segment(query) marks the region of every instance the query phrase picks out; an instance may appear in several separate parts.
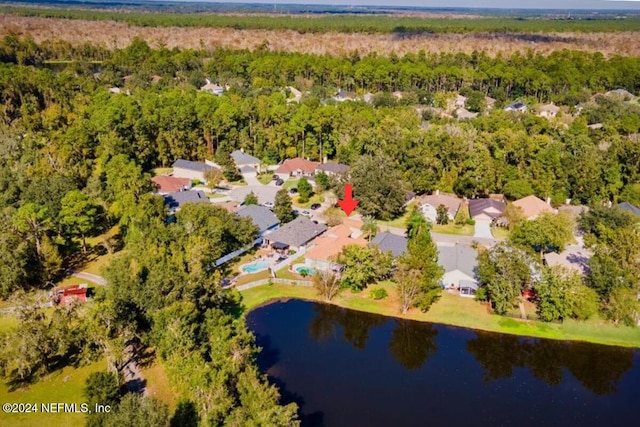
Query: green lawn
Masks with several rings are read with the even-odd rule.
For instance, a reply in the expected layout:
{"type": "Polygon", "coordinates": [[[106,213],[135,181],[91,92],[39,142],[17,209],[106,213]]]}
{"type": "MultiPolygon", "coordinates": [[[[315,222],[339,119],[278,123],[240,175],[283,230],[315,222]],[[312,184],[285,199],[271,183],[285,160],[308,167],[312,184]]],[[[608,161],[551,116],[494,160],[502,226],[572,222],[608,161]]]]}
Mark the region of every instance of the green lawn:
{"type": "Polygon", "coordinates": [[[465,224],[466,225],[457,225],[453,223],[450,223],[445,225],[433,224],[432,231],[436,233],[448,234],[466,236],[473,236],[474,232],[474,226],[465,224]]]}
{"type": "Polygon", "coordinates": [[[283,183],[282,188],[288,189],[293,188],[297,188],[299,180],[300,179],[290,179],[286,181],[283,183]]]}
{"type": "Polygon", "coordinates": [[[227,195],[222,193],[212,192],[206,192],[205,195],[210,199],[214,199],[227,197],[227,195]]]}
{"type": "Polygon", "coordinates": [[[265,185],[269,184],[272,180],[273,174],[267,173],[266,174],[262,174],[257,177],[258,181],[264,185],[265,185]]]}
{"type": "Polygon", "coordinates": [[[298,198],[299,200],[299,196],[297,196],[293,197],[292,203],[297,207],[305,209],[309,209],[312,204],[317,203],[323,203],[325,198],[321,195],[314,194],[309,200],[307,203],[299,203],[298,198]]]}
{"type": "Polygon", "coordinates": [[[166,369],[162,362],[156,359],[150,366],[141,368],[142,375],[146,381],[146,388],[149,395],[162,401],[169,406],[170,412],[174,411],[177,404],[178,396],[171,389],[169,380],[166,373],[166,369]]]}
{"type": "MultiPolygon", "coordinates": [[[[85,381],[90,373],[106,370],[106,362],[102,360],[80,368],[66,367],[47,376],[36,383],[14,391],[9,391],[9,387],[4,384],[0,387],[0,401],[12,403],[45,403],[49,402],[82,403],[86,401],[83,391],[85,381]]],[[[42,413],[40,410],[36,413],[17,414],[0,412],[0,425],[16,427],[39,426],[55,427],[84,426],[86,418],[84,414],[66,413],[42,413]]]]}
{"type": "Polygon", "coordinates": [[[3,314],[1,315],[0,316],[0,333],[7,332],[14,328],[18,325],[18,320],[14,315],[10,314],[3,314]]]}
{"type": "MultiPolygon", "coordinates": [[[[426,313],[412,308],[405,316],[399,313],[396,293],[392,282],[384,282],[375,286],[385,288],[390,296],[377,302],[368,296],[370,289],[356,295],[345,289],[331,302],[342,307],[389,316],[510,334],[553,339],[586,341],[600,344],[630,347],[640,347],[640,329],[614,325],[599,319],[594,319],[584,322],[570,320],[563,323],[547,323],[534,320],[522,320],[515,318],[499,316],[490,313],[486,304],[482,304],[471,299],[444,293],[438,302],[426,313]]],[[[321,300],[313,288],[284,285],[268,285],[247,290],[242,292],[244,304],[248,310],[272,300],[295,298],[317,301],[321,300]]],[[[529,306],[528,313],[534,317],[533,307],[529,306]]]]}
{"type": "Polygon", "coordinates": [[[406,223],[410,215],[410,213],[415,203],[416,202],[412,202],[407,205],[405,209],[405,213],[401,216],[392,220],[388,221],[383,221],[379,220],[377,221],[378,225],[382,227],[383,231],[385,229],[384,226],[387,226],[399,228],[406,228],[406,223]]]}
{"type": "Polygon", "coordinates": [[[509,231],[507,228],[501,227],[492,227],[491,230],[492,234],[496,239],[500,240],[504,240],[508,238],[509,236],[509,231]]]}
{"type": "Polygon", "coordinates": [[[151,170],[151,173],[155,176],[163,175],[167,175],[173,172],[173,168],[169,167],[165,168],[159,167],[151,170]]]}

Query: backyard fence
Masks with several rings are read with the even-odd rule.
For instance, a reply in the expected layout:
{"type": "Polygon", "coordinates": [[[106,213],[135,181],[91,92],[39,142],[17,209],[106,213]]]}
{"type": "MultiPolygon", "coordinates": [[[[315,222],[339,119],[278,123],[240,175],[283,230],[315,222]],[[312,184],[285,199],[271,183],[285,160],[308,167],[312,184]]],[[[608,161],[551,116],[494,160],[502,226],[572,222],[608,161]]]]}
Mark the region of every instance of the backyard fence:
{"type": "Polygon", "coordinates": [[[298,286],[312,286],[314,282],[307,280],[296,280],[288,279],[274,278],[272,279],[263,279],[241,285],[235,287],[235,289],[239,291],[243,291],[249,289],[259,286],[271,284],[282,284],[298,286]]]}

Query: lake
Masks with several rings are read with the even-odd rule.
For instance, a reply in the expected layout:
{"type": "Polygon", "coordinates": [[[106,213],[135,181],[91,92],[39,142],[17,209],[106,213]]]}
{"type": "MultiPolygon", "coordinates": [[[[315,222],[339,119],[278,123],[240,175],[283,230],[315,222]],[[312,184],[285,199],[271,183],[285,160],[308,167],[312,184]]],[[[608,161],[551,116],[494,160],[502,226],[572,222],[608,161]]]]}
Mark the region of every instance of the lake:
{"type": "Polygon", "coordinates": [[[344,309],[329,305],[294,300],[262,306],[248,314],[247,323],[262,350],[258,358],[259,366],[280,389],[284,402],[298,402],[303,426],[351,427],[398,426],[564,426],[636,426],[640,415],[640,354],[638,350],[581,343],[527,338],[396,319],[344,309]]]}

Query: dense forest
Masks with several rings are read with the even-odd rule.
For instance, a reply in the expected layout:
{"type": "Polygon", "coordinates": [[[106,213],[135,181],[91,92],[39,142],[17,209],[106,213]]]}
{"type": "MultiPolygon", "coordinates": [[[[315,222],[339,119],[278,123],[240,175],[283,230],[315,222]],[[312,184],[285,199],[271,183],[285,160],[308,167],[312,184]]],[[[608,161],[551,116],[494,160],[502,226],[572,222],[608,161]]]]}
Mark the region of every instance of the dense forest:
{"type": "Polygon", "coordinates": [[[119,21],[138,26],[167,27],[202,27],[246,29],[266,29],[270,30],[289,29],[302,33],[335,31],[353,33],[394,33],[404,35],[427,33],[491,32],[499,33],[568,32],[602,32],[635,31],[640,27],[640,19],[636,16],[625,16],[623,20],[617,17],[605,16],[594,18],[593,16],[568,19],[551,19],[534,16],[483,16],[470,19],[466,17],[449,17],[444,19],[440,17],[402,16],[383,14],[357,14],[353,13],[317,15],[311,19],[304,15],[237,14],[187,13],[178,14],[164,11],[149,12],[133,10],[124,11],[120,10],[53,8],[34,8],[10,6],[0,7],[0,12],[24,16],[36,16],[54,18],[119,21]]]}
{"type": "MultiPolygon", "coordinates": [[[[170,165],[177,159],[227,159],[232,150],[242,148],[270,164],[298,156],[319,160],[326,157],[351,165],[370,159],[385,159],[383,173],[403,189],[422,193],[439,190],[476,198],[500,191],[511,199],[534,194],[560,204],[570,199],[575,203],[598,205],[602,202],[626,200],[640,203],[640,104],[631,100],[602,94],[618,87],[637,94],[640,90],[640,59],[565,51],[546,56],[527,53],[492,58],[483,53],[393,56],[337,57],[271,52],[266,45],[256,51],[152,49],[139,39],[123,50],[50,41],[42,44],[12,35],[0,41],[0,296],[7,297],[21,289],[42,288],[55,281],[86,251],[86,238],[118,225],[126,251],[104,271],[110,285],[97,295],[85,328],[62,336],[37,310],[23,309],[21,320],[30,334],[3,338],[0,369],[15,384],[36,379],[62,361],[104,353],[117,371],[123,349],[133,341],[152,345],[169,367],[169,375],[184,400],[177,415],[203,420],[210,425],[296,425],[295,406],[279,407],[277,392],[256,372],[254,340],[237,316],[240,308],[237,295],[219,290],[220,272],[210,270],[211,261],[254,240],[256,229],[249,223],[210,205],[192,205],[168,223],[162,200],[151,195],[150,169],[170,165]],[[563,109],[555,120],[503,111],[501,107],[517,99],[530,105],[553,101],[563,109]],[[437,115],[457,92],[466,95],[480,115],[471,121],[437,115]],[[337,89],[374,94],[373,103],[332,101],[337,89]],[[222,97],[198,90],[208,79],[226,88],[222,97]],[[15,352],[26,342],[44,342],[32,352],[15,352]],[[299,102],[294,102],[287,85],[305,92],[299,102]],[[485,95],[497,99],[493,110],[484,103],[485,95]]],[[[606,284],[611,265],[622,257],[607,244],[598,254],[602,267],[593,278],[593,289],[609,300],[617,294],[606,284]]],[[[138,404],[115,394],[122,419],[138,404]]],[[[590,231],[610,243],[622,238],[595,224],[590,231]]],[[[74,319],[81,310],[55,314],[74,319]]],[[[94,425],[115,425],[99,418],[94,425]]]]}

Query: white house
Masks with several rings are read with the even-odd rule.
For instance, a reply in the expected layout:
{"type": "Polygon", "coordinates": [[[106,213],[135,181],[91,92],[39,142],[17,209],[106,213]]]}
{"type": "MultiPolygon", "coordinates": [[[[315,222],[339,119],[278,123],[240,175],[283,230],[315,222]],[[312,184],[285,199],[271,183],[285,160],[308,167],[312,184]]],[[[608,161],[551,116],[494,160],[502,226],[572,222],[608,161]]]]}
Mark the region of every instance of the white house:
{"type": "Polygon", "coordinates": [[[560,110],[560,108],[552,103],[550,104],[546,104],[541,106],[539,110],[539,114],[541,117],[545,117],[549,118],[556,117],[557,114],[560,110]]]}
{"type": "Polygon", "coordinates": [[[478,265],[477,256],[477,252],[469,246],[461,244],[457,244],[453,246],[438,246],[439,253],[438,258],[439,265],[444,268],[445,272],[441,280],[441,284],[444,289],[452,291],[459,291],[459,296],[470,297],[474,297],[479,285],[476,278],[475,270],[478,265]]]}
{"type": "Polygon", "coordinates": [[[435,194],[423,196],[419,199],[419,204],[422,214],[433,223],[436,223],[437,217],[437,210],[438,206],[443,205],[447,208],[447,215],[450,221],[453,221],[461,204],[462,200],[454,195],[440,194],[439,190],[436,190],[435,194]]]}

